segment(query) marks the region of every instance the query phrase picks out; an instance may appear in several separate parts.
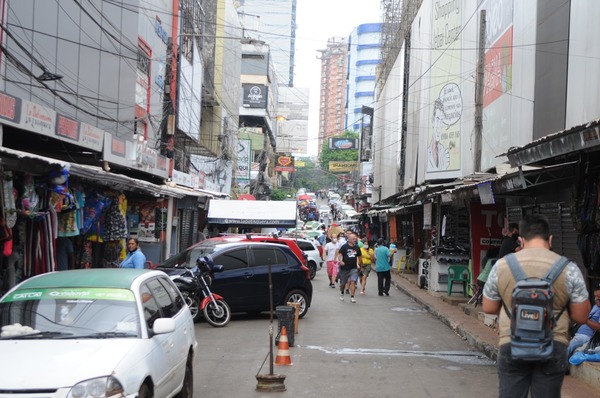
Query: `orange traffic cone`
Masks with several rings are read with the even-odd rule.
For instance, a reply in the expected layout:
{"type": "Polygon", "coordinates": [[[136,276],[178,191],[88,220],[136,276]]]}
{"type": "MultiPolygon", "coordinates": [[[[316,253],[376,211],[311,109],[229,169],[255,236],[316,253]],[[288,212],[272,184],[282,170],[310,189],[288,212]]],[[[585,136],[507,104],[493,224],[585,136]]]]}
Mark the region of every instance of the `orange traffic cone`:
{"type": "Polygon", "coordinates": [[[288,341],[286,329],[284,325],[281,330],[278,346],[278,350],[277,355],[275,361],[275,365],[292,365],[291,360],[288,341]]]}

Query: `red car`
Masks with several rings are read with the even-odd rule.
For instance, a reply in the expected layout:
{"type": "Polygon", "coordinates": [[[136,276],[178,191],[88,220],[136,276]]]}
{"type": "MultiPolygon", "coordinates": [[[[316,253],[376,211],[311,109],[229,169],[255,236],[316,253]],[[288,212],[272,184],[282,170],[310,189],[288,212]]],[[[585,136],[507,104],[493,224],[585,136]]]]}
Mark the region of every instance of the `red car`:
{"type": "Polygon", "coordinates": [[[246,241],[257,242],[262,242],[280,244],[288,246],[299,259],[301,261],[302,265],[308,268],[308,257],[299,247],[295,239],[291,238],[274,236],[275,235],[259,234],[252,234],[241,234],[223,235],[218,237],[210,238],[210,240],[217,240],[225,242],[242,242],[246,241]]]}

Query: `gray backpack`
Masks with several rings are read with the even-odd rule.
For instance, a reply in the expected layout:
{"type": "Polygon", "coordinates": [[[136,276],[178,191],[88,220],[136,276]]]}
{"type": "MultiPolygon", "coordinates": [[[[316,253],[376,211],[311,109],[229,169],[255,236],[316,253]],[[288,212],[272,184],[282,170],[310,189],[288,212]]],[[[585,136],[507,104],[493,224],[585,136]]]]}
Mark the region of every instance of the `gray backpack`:
{"type": "Polygon", "coordinates": [[[543,361],[552,358],[553,350],[553,331],[557,320],[562,314],[566,307],[561,310],[557,317],[554,317],[553,308],[554,293],[551,286],[569,262],[567,258],[561,257],[555,262],[543,278],[527,277],[514,254],[508,254],[505,258],[516,282],[512,294],[512,312],[503,304],[505,310],[510,319],[511,327],[511,355],[513,359],[528,361],[543,361]]]}

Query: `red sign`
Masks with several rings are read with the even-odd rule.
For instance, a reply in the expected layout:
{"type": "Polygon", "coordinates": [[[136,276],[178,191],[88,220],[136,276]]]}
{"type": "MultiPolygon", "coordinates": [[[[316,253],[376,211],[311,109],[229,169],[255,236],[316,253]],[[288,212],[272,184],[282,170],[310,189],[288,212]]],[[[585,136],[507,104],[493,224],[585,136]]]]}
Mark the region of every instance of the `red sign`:
{"type": "Polygon", "coordinates": [[[293,172],[294,170],[294,158],[290,156],[278,156],[275,167],[275,171],[293,172]]]}
{"type": "Polygon", "coordinates": [[[483,106],[487,106],[497,99],[504,93],[508,91],[512,88],[512,65],[513,29],[512,25],[492,46],[485,54],[484,67],[485,71],[484,76],[484,83],[483,106]]]}
{"type": "Polygon", "coordinates": [[[472,201],[470,208],[470,223],[472,248],[473,280],[479,275],[482,269],[481,260],[486,256],[488,249],[499,248],[501,244],[505,210],[504,206],[496,204],[494,205],[483,205],[472,201]]]}
{"type": "Polygon", "coordinates": [[[111,142],[111,154],[116,155],[114,156],[125,157],[126,155],[126,143],[125,141],[114,136],[113,135],[111,142]]]}
{"type": "Polygon", "coordinates": [[[21,104],[19,99],[0,92],[0,118],[6,119],[13,122],[18,123],[20,122],[20,110],[21,104]]]}
{"type": "Polygon", "coordinates": [[[75,141],[79,141],[79,122],[68,118],[59,114],[58,113],[56,124],[56,135],[74,140],[75,141]]]}

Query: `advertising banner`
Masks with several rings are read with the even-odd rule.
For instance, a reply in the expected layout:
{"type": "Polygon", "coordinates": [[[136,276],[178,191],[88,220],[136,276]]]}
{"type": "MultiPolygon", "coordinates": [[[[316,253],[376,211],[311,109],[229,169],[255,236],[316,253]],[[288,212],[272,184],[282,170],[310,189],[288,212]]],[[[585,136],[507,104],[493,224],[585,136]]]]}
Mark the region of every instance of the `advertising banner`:
{"type": "Polygon", "coordinates": [[[251,144],[251,140],[238,139],[237,163],[236,178],[239,179],[250,179],[250,162],[251,144]]]}

